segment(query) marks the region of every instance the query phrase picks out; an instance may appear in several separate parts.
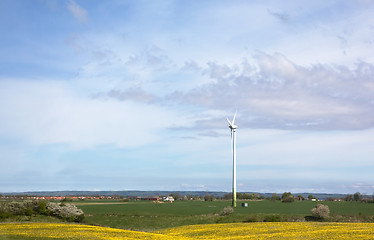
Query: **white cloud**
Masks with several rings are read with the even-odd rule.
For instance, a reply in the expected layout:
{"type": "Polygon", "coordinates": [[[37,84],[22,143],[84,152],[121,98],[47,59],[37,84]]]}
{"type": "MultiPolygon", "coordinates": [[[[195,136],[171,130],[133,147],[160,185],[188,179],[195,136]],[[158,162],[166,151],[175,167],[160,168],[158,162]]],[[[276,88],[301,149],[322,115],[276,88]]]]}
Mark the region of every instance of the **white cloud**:
{"type": "Polygon", "coordinates": [[[131,87],[123,91],[112,89],[114,90],[111,90],[107,93],[99,93],[94,95],[95,98],[112,98],[117,99],[121,101],[131,100],[136,102],[145,103],[152,103],[157,101],[158,100],[156,96],[152,94],[145,91],[139,87],[131,87]]]}
{"type": "Polygon", "coordinates": [[[69,10],[77,20],[81,23],[87,24],[88,22],[87,11],[76,3],[74,0],[69,0],[68,4],[67,2],[67,7],[69,10]]]}
{"type": "Polygon", "coordinates": [[[272,11],[269,9],[268,8],[268,13],[276,18],[282,22],[287,23],[290,17],[288,14],[282,12],[278,12],[272,11]]]}
{"type": "Polygon", "coordinates": [[[167,128],[174,119],[172,114],[161,107],[145,105],[132,102],[122,102],[114,100],[102,100],[79,96],[69,89],[68,84],[52,81],[1,80],[0,100],[0,136],[4,136],[9,139],[18,139],[33,144],[45,144],[62,143],[78,147],[91,147],[102,144],[111,144],[119,146],[137,146],[159,140],[158,132],[160,129],[167,128]]]}
{"type": "Polygon", "coordinates": [[[309,67],[303,67],[292,62],[281,54],[269,55],[259,52],[250,62],[246,60],[241,63],[230,66],[225,64],[210,63],[205,71],[216,81],[191,91],[174,93],[173,98],[183,103],[224,110],[237,109],[246,117],[242,117],[242,126],[247,127],[306,129],[361,129],[374,127],[373,94],[373,82],[374,68],[372,64],[359,62],[353,70],[343,66],[316,65],[309,67]]]}

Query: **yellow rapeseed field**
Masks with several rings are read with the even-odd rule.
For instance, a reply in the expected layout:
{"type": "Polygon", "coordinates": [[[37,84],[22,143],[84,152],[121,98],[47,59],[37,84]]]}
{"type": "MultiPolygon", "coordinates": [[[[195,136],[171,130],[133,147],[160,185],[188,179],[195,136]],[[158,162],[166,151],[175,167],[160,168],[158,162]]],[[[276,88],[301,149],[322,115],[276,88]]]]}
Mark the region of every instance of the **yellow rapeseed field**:
{"type": "Polygon", "coordinates": [[[340,239],[374,239],[374,223],[320,223],[304,222],[300,223],[292,222],[277,222],[275,223],[239,223],[217,224],[193,225],[168,229],[152,233],[141,232],[109,228],[76,224],[36,223],[6,223],[0,224],[0,240],[8,237],[26,239],[94,239],[106,239],[110,240],[125,239],[340,239]]]}
{"type": "MultiPolygon", "coordinates": [[[[77,224],[43,223],[5,223],[0,225],[0,239],[7,237],[24,237],[32,239],[38,238],[47,239],[76,239],[109,240],[132,239],[152,239],[158,240],[171,239],[165,235],[133,231],[110,228],[77,224]]],[[[185,239],[182,235],[180,239],[185,239]]]]}
{"type": "Polygon", "coordinates": [[[261,222],[257,223],[239,223],[217,224],[185,226],[183,227],[169,229],[157,232],[175,237],[189,237],[195,239],[270,239],[337,239],[341,240],[346,239],[374,239],[374,223],[331,223],[293,222],[261,222]]]}

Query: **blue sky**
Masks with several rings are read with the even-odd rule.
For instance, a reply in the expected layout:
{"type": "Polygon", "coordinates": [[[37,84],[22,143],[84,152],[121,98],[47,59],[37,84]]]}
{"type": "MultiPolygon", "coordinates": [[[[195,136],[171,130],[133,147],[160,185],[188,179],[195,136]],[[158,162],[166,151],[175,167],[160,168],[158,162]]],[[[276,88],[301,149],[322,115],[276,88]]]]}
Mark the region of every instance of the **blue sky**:
{"type": "Polygon", "coordinates": [[[0,4],[0,180],[0,192],[52,190],[189,190],[230,191],[232,169],[230,132],[226,119],[237,111],[237,191],[278,192],[374,193],[374,45],[374,2],[364,0],[338,1],[134,1],[109,0],[105,1],[85,0],[2,0],[0,4]]]}

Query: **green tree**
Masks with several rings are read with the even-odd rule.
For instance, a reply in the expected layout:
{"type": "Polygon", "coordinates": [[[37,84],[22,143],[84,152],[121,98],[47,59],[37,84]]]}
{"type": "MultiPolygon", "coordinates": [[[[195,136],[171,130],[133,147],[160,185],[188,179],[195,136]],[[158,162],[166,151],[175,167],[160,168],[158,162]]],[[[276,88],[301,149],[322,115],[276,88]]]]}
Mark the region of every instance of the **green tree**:
{"type": "Polygon", "coordinates": [[[181,200],[182,199],[182,195],[178,192],[174,193],[174,196],[173,196],[175,200],[181,200]]]}
{"type": "Polygon", "coordinates": [[[353,195],[349,194],[343,199],[346,201],[352,201],[353,199],[353,195]]]}
{"type": "Polygon", "coordinates": [[[32,216],[33,214],[33,209],[31,207],[27,207],[25,210],[25,213],[23,213],[27,216],[32,216]]]}
{"type": "Polygon", "coordinates": [[[208,193],[204,196],[204,200],[207,201],[214,201],[215,199],[214,195],[208,194],[208,193]]]}
{"type": "Polygon", "coordinates": [[[353,196],[353,200],[356,201],[361,201],[362,199],[362,194],[361,196],[360,192],[356,192],[353,196]]]}
{"type": "Polygon", "coordinates": [[[271,197],[272,202],[273,201],[279,200],[282,198],[280,196],[275,193],[273,193],[271,197]]]}
{"type": "Polygon", "coordinates": [[[287,203],[294,202],[294,200],[295,200],[293,195],[289,192],[284,192],[282,195],[282,202],[287,203]]]}
{"type": "Polygon", "coordinates": [[[248,193],[244,193],[243,195],[243,199],[253,199],[253,193],[252,195],[248,193]]]}
{"type": "Polygon", "coordinates": [[[43,200],[39,200],[41,201],[38,201],[37,212],[40,214],[48,215],[47,205],[47,201],[43,200]]]}
{"type": "Polygon", "coordinates": [[[252,199],[261,199],[261,198],[260,194],[256,193],[252,193],[251,196],[252,194],[252,199]]]}
{"type": "Polygon", "coordinates": [[[243,199],[243,193],[237,192],[236,194],[236,198],[239,199],[243,199]]]}
{"type": "Polygon", "coordinates": [[[224,194],[222,198],[222,199],[227,200],[231,200],[232,198],[232,193],[226,193],[228,194],[224,194]]]}

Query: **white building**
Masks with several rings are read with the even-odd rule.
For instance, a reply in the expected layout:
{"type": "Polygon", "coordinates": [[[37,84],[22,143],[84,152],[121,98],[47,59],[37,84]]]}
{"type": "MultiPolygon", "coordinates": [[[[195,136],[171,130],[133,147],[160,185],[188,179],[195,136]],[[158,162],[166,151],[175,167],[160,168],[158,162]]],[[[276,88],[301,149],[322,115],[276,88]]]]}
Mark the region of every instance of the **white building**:
{"type": "Polygon", "coordinates": [[[174,200],[175,199],[171,196],[166,196],[168,197],[163,197],[163,201],[173,202],[174,200]]]}

